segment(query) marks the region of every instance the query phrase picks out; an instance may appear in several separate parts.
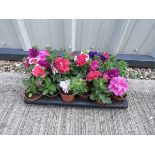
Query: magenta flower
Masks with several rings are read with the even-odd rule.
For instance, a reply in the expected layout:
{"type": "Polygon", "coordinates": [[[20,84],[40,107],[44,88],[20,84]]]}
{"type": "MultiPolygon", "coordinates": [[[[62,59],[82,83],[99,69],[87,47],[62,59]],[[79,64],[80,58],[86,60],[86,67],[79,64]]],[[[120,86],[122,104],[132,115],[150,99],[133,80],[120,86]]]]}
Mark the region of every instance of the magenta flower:
{"type": "Polygon", "coordinates": [[[90,69],[94,71],[98,69],[99,65],[99,64],[97,60],[93,60],[90,66],[90,69]]]}
{"type": "Polygon", "coordinates": [[[46,50],[43,50],[39,51],[38,59],[39,58],[41,60],[46,60],[46,57],[50,55],[48,51],[46,50]]]}
{"type": "Polygon", "coordinates": [[[110,81],[110,83],[108,87],[109,91],[112,92],[117,96],[121,96],[125,94],[127,92],[128,88],[128,84],[125,78],[123,77],[113,77],[110,81]]]}
{"type": "Polygon", "coordinates": [[[39,60],[38,63],[39,65],[45,67],[47,69],[51,68],[50,67],[50,63],[48,61],[44,60],[39,60]]]}
{"type": "Polygon", "coordinates": [[[107,80],[112,79],[114,77],[118,77],[119,75],[119,69],[117,68],[112,68],[114,69],[107,70],[103,72],[103,78],[107,80]]]}
{"type": "Polygon", "coordinates": [[[30,58],[34,58],[38,56],[39,52],[37,48],[32,48],[28,50],[28,57],[30,58]]]}

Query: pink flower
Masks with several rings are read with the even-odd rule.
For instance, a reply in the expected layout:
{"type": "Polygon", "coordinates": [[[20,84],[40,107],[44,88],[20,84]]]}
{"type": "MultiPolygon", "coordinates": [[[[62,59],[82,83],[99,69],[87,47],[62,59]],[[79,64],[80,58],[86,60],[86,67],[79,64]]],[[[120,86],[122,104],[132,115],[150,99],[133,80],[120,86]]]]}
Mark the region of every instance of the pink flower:
{"type": "Polygon", "coordinates": [[[39,51],[39,53],[38,58],[42,60],[46,60],[46,57],[50,55],[48,51],[46,50],[43,50],[39,51]]]}
{"type": "Polygon", "coordinates": [[[29,60],[29,64],[37,64],[39,60],[38,58],[30,58],[29,60]]]}
{"type": "Polygon", "coordinates": [[[125,94],[127,92],[128,88],[128,84],[125,78],[123,77],[113,77],[110,81],[110,83],[108,87],[109,91],[112,92],[117,96],[121,96],[125,94]]]}
{"type": "Polygon", "coordinates": [[[32,74],[37,77],[39,77],[39,76],[43,78],[46,76],[45,70],[46,69],[38,64],[36,65],[35,65],[32,71],[32,74]]]}
{"type": "Polygon", "coordinates": [[[109,55],[107,51],[105,51],[104,50],[103,55],[106,59],[109,58],[109,55]]]}
{"type": "Polygon", "coordinates": [[[86,64],[89,59],[89,55],[87,54],[79,54],[79,55],[74,57],[74,60],[76,64],[76,66],[82,66],[86,64]]]}
{"type": "Polygon", "coordinates": [[[65,74],[64,73],[69,71],[70,69],[69,64],[70,66],[70,61],[67,59],[61,57],[57,57],[55,61],[54,62],[54,66],[61,74],[65,74]]]}
{"type": "Polygon", "coordinates": [[[90,66],[90,69],[95,71],[96,70],[97,70],[99,66],[98,67],[99,64],[97,60],[93,60],[90,66]]]}
{"type": "Polygon", "coordinates": [[[91,81],[97,79],[99,79],[97,78],[103,74],[99,71],[90,71],[87,75],[86,79],[87,81],[91,81]]]}

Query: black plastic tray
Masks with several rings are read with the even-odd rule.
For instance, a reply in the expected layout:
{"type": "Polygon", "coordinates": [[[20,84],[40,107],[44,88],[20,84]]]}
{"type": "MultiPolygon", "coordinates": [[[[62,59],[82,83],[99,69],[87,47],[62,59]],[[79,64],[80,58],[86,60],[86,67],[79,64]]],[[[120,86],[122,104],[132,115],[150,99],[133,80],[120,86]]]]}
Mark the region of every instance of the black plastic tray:
{"type": "Polygon", "coordinates": [[[52,98],[47,97],[43,97],[35,101],[30,101],[25,98],[24,97],[24,102],[27,104],[45,105],[49,105],[62,106],[79,107],[83,107],[96,108],[111,108],[126,109],[128,108],[128,101],[126,100],[124,100],[120,102],[113,102],[112,104],[108,104],[102,105],[98,104],[94,101],[88,100],[83,100],[79,98],[75,98],[75,100],[71,103],[66,103],[62,101],[60,97],[52,98]]]}

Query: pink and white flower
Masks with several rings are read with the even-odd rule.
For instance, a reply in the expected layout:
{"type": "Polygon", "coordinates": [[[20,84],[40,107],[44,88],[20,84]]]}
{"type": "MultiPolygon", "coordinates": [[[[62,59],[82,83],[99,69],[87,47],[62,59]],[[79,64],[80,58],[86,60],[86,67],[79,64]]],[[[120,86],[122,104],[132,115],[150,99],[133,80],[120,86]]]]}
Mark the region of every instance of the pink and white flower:
{"type": "Polygon", "coordinates": [[[39,58],[30,58],[29,60],[29,64],[37,64],[39,60],[39,58]]]}

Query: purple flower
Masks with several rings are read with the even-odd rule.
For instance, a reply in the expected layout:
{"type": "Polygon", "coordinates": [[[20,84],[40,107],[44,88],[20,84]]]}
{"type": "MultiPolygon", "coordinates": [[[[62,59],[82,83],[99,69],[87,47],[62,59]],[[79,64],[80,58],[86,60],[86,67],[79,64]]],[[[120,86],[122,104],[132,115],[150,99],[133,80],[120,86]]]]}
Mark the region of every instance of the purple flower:
{"type": "Polygon", "coordinates": [[[48,70],[50,67],[50,63],[45,60],[39,60],[38,63],[39,65],[47,68],[48,70]]]}
{"type": "Polygon", "coordinates": [[[37,48],[31,48],[30,50],[29,48],[28,55],[29,58],[34,58],[38,56],[39,52],[37,48]]]}
{"type": "Polygon", "coordinates": [[[109,70],[104,71],[103,76],[104,79],[108,79],[108,80],[113,78],[114,77],[118,77],[119,75],[119,69],[118,68],[114,68],[109,70]]]}
{"type": "Polygon", "coordinates": [[[89,54],[89,58],[93,59],[95,56],[99,56],[99,53],[96,51],[90,51],[89,54]]]}
{"type": "Polygon", "coordinates": [[[103,62],[107,59],[106,58],[105,56],[100,54],[100,57],[103,62]]]}

